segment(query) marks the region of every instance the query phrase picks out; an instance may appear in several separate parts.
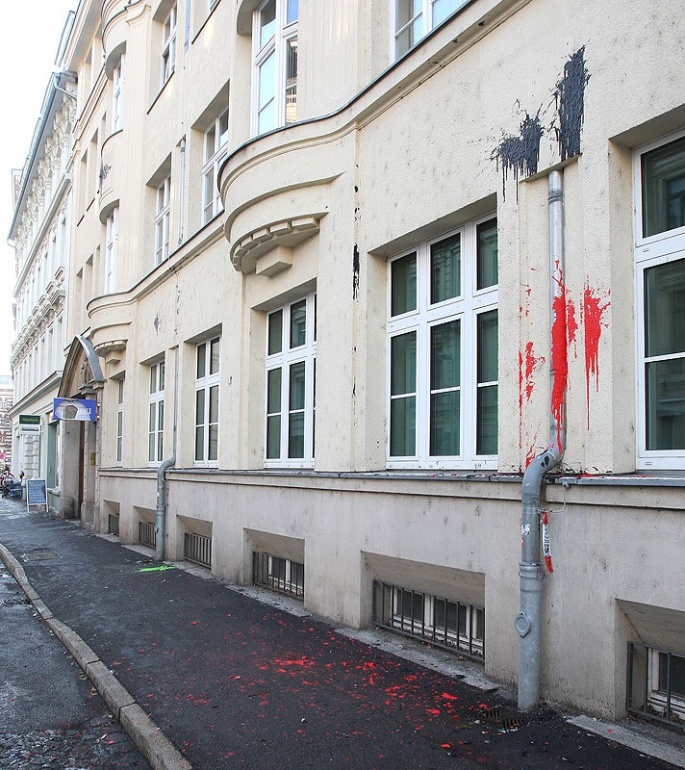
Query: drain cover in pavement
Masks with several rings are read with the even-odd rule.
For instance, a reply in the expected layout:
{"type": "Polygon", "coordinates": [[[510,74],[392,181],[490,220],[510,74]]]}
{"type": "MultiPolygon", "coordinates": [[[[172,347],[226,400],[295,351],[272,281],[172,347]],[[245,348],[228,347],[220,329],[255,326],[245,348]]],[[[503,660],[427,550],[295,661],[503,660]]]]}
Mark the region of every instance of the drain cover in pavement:
{"type": "Polygon", "coordinates": [[[38,548],[27,552],[22,555],[23,561],[38,561],[58,558],[58,554],[54,550],[47,548],[38,548]]]}

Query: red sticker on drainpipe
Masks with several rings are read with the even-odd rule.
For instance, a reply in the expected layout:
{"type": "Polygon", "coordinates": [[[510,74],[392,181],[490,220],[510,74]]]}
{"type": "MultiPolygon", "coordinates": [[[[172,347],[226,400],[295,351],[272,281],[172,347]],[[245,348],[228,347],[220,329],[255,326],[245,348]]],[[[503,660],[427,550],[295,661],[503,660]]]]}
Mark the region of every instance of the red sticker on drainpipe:
{"type": "Polygon", "coordinates": [[[542,511],[542,537],[543,553],[546,567],[549,573],[553,573],[554,571],[552,562],[549,529],[549,520],[547,511],[542,511]]]}

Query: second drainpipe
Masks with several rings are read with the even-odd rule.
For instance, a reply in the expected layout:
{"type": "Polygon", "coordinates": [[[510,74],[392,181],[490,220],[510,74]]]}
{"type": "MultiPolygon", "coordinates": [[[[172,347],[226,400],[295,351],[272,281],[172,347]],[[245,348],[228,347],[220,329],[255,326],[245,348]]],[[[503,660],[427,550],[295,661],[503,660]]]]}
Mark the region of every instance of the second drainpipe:
{"type": "Polygon", "coordinates": [[[548,180],[548,194],[551,319],[551,359],[550,372],[551,382],[550,437],[548,447],[534,458],[525,470],[522,483],[521,558],[519,565],[520,589],[520,611],[515,620],[515,627],[519,637],[518,708],[525,712],[534,710],[539,703],[541,672],[542,583],[544,574],[541,555],[541,489],[544,476],[559,464],[564,452],[566,439],[565,416],[565,396],[568,372],[567,353],[566,306],[564,268],[563,176],[561,171],[551,171],[548,180]]]}
{"type": "Polygon", "coordinates": [[[162,462],[157,469],[157,496],[156,519],[156,541],[155,560],[164,561],[165,556],[166,522],[167,513],[166,506],[166,493],[165,474],[168,469],[175,465],[176,459],[177,406],[178,400],[178,368],[179,358],[178,347],[175,351],[174,386],[173,438],[173,451],[172,456],[162,462]]]}

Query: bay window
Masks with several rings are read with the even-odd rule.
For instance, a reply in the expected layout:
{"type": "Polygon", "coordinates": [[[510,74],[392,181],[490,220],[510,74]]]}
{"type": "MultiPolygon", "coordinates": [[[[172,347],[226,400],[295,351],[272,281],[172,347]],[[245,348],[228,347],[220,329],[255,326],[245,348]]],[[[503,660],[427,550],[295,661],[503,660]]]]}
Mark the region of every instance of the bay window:
{"type": "Polygon", "coordinates": [[[498,359],[497,270],[497,227],[495,218],[471,224],[391,260],[389,267],[389,361],[388,404],[389,416],[388,467],[495,467],[497,451],[498,359]]]}

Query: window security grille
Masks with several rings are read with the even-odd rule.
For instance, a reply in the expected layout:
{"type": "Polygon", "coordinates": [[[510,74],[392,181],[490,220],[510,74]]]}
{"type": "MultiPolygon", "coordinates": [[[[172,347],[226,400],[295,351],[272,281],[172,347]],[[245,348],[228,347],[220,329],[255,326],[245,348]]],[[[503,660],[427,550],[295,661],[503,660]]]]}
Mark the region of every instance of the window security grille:
{"type": "Polygon", "coordinates": [[[108,516],[108,533],[114,535],[119,536],[119,515],[110,513],[108,516]]]}
{"type": "Polygon", "coordinates": [[[652,648],[638,642],[628,642],[627,698],[627,711],[641,717],[659,721],[685,730],[685,658],[663,650],[652,648]]]}
{"type": "Polygon", "coordinates": [[[253,583],[299,599],[304,598],[304,564],[284,558],[261,552],[253,552],[253,583]]]}
{"type": "Polygon", "coordinates": [[[191,533],[185,533],[184,540],[184,560],[209,568],[211,568],[211,561],[212,541],[211,537],[199,535],[191,533]]]}
{"type": "Polygon", "coordinates": [[[374,585],[373,615],[375,625],[416,638],[475,660],[483,661],[485,652],[484,608],[449,600],[428,594],[376,581],[374,585]]]}
{"type": "Polygon", "coordinates": [[[139,544],[156,549],[156,531],[155,524],[144,521],[139,521],[139,544]]]}

